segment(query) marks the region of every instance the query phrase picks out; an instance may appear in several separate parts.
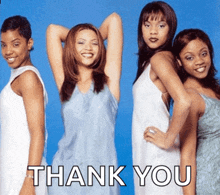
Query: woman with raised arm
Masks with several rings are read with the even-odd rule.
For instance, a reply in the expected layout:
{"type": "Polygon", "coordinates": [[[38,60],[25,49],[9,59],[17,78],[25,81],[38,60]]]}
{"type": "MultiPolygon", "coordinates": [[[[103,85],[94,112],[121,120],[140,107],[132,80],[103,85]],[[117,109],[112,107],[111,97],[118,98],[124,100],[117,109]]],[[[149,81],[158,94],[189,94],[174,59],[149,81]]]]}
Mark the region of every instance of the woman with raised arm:
{"type": "Polygon", "coordinates": [[[103,186],[94,179],[93,186],[86,187],[87,170],[88,166],[92,166],[100,174],[100,165],[105,166],[105,172],[107,173],[111,164],[116,170],[117,160],[114,139],[114,133],[115,121],[120,93],[120,86],[121,64],[123,35],[121,18],[115,12],[105,19],[99,30],[90,24],[80,24],[75,26],[70,30],[64,27],[56,25],[50,25],[47,30],[47,50],[50,63],[60,95],[62,106],[62,113],[64,122],[65,132],[59,143],[59,148],[53,159],[53,173],[57,169],[59,165],[64,165],[64,181],[66,182],[73,166],[78,166],[84,179],[82,182],[70,182],[68,186],[62,187],[57,185],[57,179],[54,180],[52,187],[50,187],[49,192],[54,195],[59,194],[65,195],[73,194],[82,195],[94,194],[107,195],[119,193],[118,185],[109,186],[108,178],[108,174],[105,174],[105,186],[103,186]],[[105,38],[108,41],[107,52],[106,52],[103,41],[105,38]],[[66,42],[63,49],[62,42],[66,42]]]}

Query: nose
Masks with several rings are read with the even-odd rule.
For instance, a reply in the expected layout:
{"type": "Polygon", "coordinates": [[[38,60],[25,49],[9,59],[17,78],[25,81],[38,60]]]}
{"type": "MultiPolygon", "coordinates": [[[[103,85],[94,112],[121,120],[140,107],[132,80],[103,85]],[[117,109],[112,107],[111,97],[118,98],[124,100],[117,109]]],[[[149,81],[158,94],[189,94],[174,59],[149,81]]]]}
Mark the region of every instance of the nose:
{"type": "Polygon", "coordinates": [[[150,34],[157,34],[157,30],[156,26],[152,26],[150,29],[150,34]]]}
{"type": "Polygon", "coordinates": [[[85,49],[90,50],[92,50],[92,46],[91,43],[87,43],[86,45],[85,43],[85,49]]]}
{"type": "Polygon", "coordinates": [[[4,55],[8,55],[12,54],[12,47],[10,46],[6,46],[3,50],[3,52],[6,54],[4,55]]]}
{"type": "Polygon", "coordinates": [[[196,59],[196,65],[200,65],[204,63],[204,60],[202,56],[197,56],[196,59]]]}

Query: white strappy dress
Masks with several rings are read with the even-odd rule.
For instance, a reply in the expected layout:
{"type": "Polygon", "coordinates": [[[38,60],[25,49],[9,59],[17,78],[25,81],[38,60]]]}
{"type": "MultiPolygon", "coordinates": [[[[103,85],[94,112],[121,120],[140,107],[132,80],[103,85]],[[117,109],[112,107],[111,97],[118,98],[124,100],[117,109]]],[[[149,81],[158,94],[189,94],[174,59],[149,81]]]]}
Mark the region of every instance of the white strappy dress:
{"type": "MultiPolygon", "coordinates": [[[[140,180],[135,171],[134,172],[135,194],[138,195],[178,195],[182,194],[182,188],[175,184],[174,179],[174,166],[180,163],[179,141],[176,140],[175,146],[168,150],[164,150],[150,143],[145,141],[143,135],[146,127],[150,126],[154,126],[160,129],[161,131],[166,132],[168,128],[169,124],[169,118],[170,116],[166,106],[162,99],[162,93],[154,84],[150,78],[151,65],[149,64],[147,67],[135,83],[133,87],[133,92],[134,104],[132,126],[132,136],[133,158],[133,165],[139,167],[143,173],[146,166],[152,166],[145,180],[145,185],[140,187],[140,180]],[[171,170],[172,174],[172,178],[170,183],[166,187],[161,187],[155,184],[152,178],[152,172],[156,166],[165,166],[171,170]]],[[[162,183],[166,180],[166,176],[165,171],[159,171],[157,175],[157,179],[162,183]]]]}

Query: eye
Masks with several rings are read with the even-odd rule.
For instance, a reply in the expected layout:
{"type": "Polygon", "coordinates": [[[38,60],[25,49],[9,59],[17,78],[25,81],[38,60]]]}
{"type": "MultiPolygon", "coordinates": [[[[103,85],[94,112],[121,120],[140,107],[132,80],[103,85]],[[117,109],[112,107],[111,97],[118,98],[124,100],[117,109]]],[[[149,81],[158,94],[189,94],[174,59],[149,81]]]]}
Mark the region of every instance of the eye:
{"type": "Polygon", "coordinates": [[[21,44],[18,42],[17,42],[13,43],[14,48],[15,47],[17,47],[21,44]]]}
{"type": "Polygon", "coordinates": [[[148,28],[150,27],[150,24],[147,22],[145,22],[144,25],[147,29],[148,28]]]}
{"type": "Polygon", "coordinates": [[[192,61],[193,59],[193,57],[191,56],[187,56],[184,58],[188,61],[192,61]]]}
{"type": "Polygon", "coordinates": [[[92,45],[98,45],[98,42],[92,42],[92,45]]]}
{"type": "Polygon", "coordinates": [[[165,24],[161,24],[160,23],[159,28],[165,28],[166,25],[165,24]]]}
{"type": "Polygon", "coordinates": [[[1,44],[1,48],[7,47],[6,46],[6,45],[2,43],[1,44]]]}
{"type": "Polygon", "coordinates": [[[202,51],[202,56],[205,57],[209,54],[207,53],[209,52],[205,51],[203,53],[202,51]]]}
{"type": "Polygon", "coordinates": [[[84,42],[82,41],[78,41],[77,44],[84,44],[84,42]]]}

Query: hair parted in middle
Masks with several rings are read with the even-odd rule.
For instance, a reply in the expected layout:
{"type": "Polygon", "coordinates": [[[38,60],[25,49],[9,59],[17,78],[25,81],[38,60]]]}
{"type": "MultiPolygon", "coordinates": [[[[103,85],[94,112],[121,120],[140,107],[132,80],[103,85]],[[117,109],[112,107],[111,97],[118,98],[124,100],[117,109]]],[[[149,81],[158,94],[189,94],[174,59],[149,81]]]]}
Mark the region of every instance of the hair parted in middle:
{"type": "Polygon", "coordinates": [[[102,37],[98,29],[91,24],[85,23],[83,24],[79,24],[70,29],[65,42],[63,53],[63,60],[64,80],[63,85],[62,85],[60,93],[61,101],[65,101],[69,100],[78,81],[78,77],[79,73],[78,68],[79,64],[77,60],[77,54],[75,46],[76,38],[77,33],[83,30],[91,30],[95,32],[97,36],[98,42],[98,46],[99,48],[97,57],[95,61],[90,65],[87,67],[93,69],[93,73],[92,73],[94,85],[94,92],[99,93],[104,87],[104,85],[107,81],[107,77],[104,72],[104,70],[106,62],[106,51],[102,37]]]}
{"type": "Polygon", "coordinates": [[[170,6],[166,3],[162,1],[154,1],[145,5],[145,6],[142,10],[139,18],[138,29],[138,68],[136,77],[134,82],[137,80],[144,70],[145,68],[149,63],[151,57],[156,53],[160,51],[171,51],[172,45],[172,41],[176,31],[177,25],[177,20],[176,15],[174,11],[171,6],[170,6]],[[158,48],[156,49],[152,49],[148,47],[143,38],[142,26],[144,22],[149,20],[158,19],[156,18],[163,20],[161,21],[166,21],[169,27],[169,31],[167,39],[165,43],[158,48]]]}

